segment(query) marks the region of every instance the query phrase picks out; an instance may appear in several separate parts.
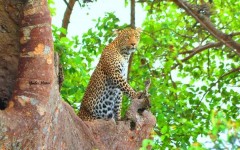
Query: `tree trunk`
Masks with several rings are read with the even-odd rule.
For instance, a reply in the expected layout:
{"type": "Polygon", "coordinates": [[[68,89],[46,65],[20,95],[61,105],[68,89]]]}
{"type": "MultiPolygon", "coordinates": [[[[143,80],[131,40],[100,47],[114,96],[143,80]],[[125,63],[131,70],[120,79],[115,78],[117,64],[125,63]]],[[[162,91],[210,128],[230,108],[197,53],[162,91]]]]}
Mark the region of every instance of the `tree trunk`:
{"type": "Polygon", "coordinates": [[[129,111],[127,116],[128,120],[116,122],[112,120],[107,121],[103,120],[97,120],[90,122],[85,122],[78,118],[72,108],[66,103],[61,100],[58,86],[57,73],[58,63],[54,58],[52,32],[51,31],[51,20],[46,0],[32,0],[25,3],[12,0],[0,0],[0,36],[2,37],[0,40],[0,56],[1,60],[0,67],[0,85],[1,93],[0,98],[4,97],[4,92],[7,93],[5,97],[8,98],[12,95],[7,108],[0,111],[0,149],[54,149],[58,150],[65,149],[69,150],[86,149],[138,149],[141,145],[142,140],[149,137],[156,121],[153,115],[149,111],[145,110],[139,115],[138,110],[144,107],[145,99],[134,100],[129,111]],[[13,88],[13,86],[15,91],[11,92],[13,88]],[[18,17],[21,13],[21,18],[18,17]]]}

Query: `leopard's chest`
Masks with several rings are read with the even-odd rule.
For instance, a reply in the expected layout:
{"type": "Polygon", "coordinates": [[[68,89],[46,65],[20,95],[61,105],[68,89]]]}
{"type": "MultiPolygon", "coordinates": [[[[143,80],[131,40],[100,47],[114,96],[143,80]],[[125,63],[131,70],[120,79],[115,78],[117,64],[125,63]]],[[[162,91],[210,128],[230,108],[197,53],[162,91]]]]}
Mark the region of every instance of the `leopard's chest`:
{"type": "MultiPolygon", "coordinates": [[[[115,116],[116,114],[116,108],[118,107],[122,100],[122,93],[117,84],[119,84],[112,81],[111,78],[107,78],[104,84],[104,90],[100,92],[102,94],[99,94],[98,101],[96,105],[95,104],[94,115],[98,118],[111,118],[115,116]]],[[[117,66],[120,73],[123,77],[126,81],[127,80],[128,66],[128,61],[122,61],[117,63],[119,64],[115,66],[117,66]]]]}
{"type": "Polygon", "coordinates": [[[127,79],[128,69],[128,61],[122,61],[120,70],[121,74],[124,78],[126,80],[127,79]]]}

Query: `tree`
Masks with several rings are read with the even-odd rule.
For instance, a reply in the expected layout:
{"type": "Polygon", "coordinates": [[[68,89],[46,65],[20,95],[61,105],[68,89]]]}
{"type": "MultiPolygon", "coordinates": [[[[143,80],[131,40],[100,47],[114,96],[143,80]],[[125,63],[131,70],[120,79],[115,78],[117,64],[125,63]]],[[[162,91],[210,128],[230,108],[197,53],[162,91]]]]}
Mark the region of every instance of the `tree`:
{"type": "MultiPolygon", "coordinates": [[[[207,145],[199,140],[200,137],[205,137],[213,144],[209,148],[222,149],[226,148],[233,149],[239,148],[239,144],[236,142],[239,138],[239,101],[240,97],[239,92],[240,79],[239,74],[240,69],[239,62],[239,15],[238,11],[240,6],[238,0],[213,0],[215,1],[191,0],[187,1],[177,0],[170,1],[158,0],[151,1],[145,0],[140,0],[136,2],[141,4],[146,12],[147,16],[142,26],[144,32],[141,37],[141,42],[137,52],[133,56],[132,64],[129,77],[129,82],[135,89],[139,90],[144,88],[143,82],[150,77],[152,82],[149,91],[151,95],[151,110],[156,117],[157,122],[152,135],[153,139],[144,139],[142,149],[147,148],[149,144],[155,149],[206,149],[207,145]],[[222,134],[227,135],[227,139],[221,139],[222,134]]],[[[53,27],[54,43],[55,50],[61,54],[60,59],[62,63],[65,76],[65,80],[61,92],[62,96],[76,111],[89,79],[89,73],[93,68],[92,63],[96,57],[100,54],[105,45],[112,40],[112,29],[121,28],[128,26],[125,24],[121,24],[116,16],[112,13],[107,13],[105,17],[95,19],[96,29],[90,29],[82,36],[83,40],[79,41],[78,37],[69,38],[60,36],[61,32],[66,34],[67,30],[62,28],[53,27]],[[81,49],[77,46],[81,45],[81,49]]],[[[81,127],[85,125],[77,118],[72,110],[67,104],[61,102],[57,96],[57,101],[48,101],[48,107],[55,102],[61,104],[46,110],[57,110],[48,112],[46,117],[40,121],[43,123],[46,119],[49,123],[49,116],[58,116],[58,121],[65,123],[55,128],[62,131],[61,137],[68,138],[66,146],[75,145],[67,143],[70,141],[76,142],[73,132],[80,136],[82,132],[93,132],[81,127]],[[71,123],[65,118],[73,118],[71,123]]],[[[16,63],[9,63],[18,60],[17,48],[8,53],[4,52],[0,56],[6,59],[1,62],[1,78],[9,78],[8,83],[0,79],[1,98],[5,99],[11,94],[6,87],[13,88],[13,84],[15,77],[12,72],[16,72],[16,63]]],[[[14,123],[8,120],[3,125],[2,120],[7,120],[5,116],[10,116],[9,108],[0,112],[0,139],[4,139],[7,128],[3,127],[14,123]]],[[[8,32],[13,33],[19,27],[13,23],[14,28],[8,29],[9,25],[0,28],[5,37],[11,36],[11,39],[17,38],[16,34],[7,34],[8,32]]],[[[21,111],[10,111],[16,113],[12,119],[16,123],[21,122],[18,117],[26,119],[24,116],[20,116],[21,111]]],[[[2,18],[8,18],[8,22],[18,20],[17,14],[11,13],[10,17],[1,14],[2,18]]],[[[30,131],[27,136],[25,130],[21,132],[19,127],[18,134],[30,138],[30,131]]],[[[124,104],[124,112],[127,108],[129,101],[125,99],[124,104]]],[[[9,12],[18,11],[13,7],[7,7],[9,12]]],[[[13,138],[11,142],[15,140],[11,146],[17,146],[17,140],[13,138]]],[[[42,129],[52,129],[54,124],[52,124],[42,129]]],[[[7,46],[5,45],[1,46],[1,53],[7,46]]],[[[107,133],[99,134],[99,137],[105,137],[107,133]]],[[[94,134],[90,134],[87,144],[94,134]]],[[[13,45],[11,41],[7,41],[8,45],[13,45]]],[[[89,123],[89,127],[97,122],[89,123]]],[[[112,122],[107,122],[110,128],[112,122]]],[[[14,47],[19,44],[14,40],[15,42],[14,47]]],[[[39,133],[38,140],[43,133],[39,133]]],[[[100,122],[98,127],[105,123],[100,122]]],[[[12,136],[14,131],[8,133],[12,136]]],[[[110,133],[118,133],[118,131],[114,131],[110,133]]],[[[60,134],[56,132],[56,138],[60,134]]],[[[92,145],[98,145],[98,141],[92,145]]],[[[50,133],[47,138],[51,139],[50,133]]],[[[28,118],[26,111],[24,115],[28,118]]],[[[29,119],[28,123],[33,124],[29,119]]],[[[6,40],[9,38],[0,38],[6,40]]],[[[122,137],[121,133],[118,137],[122,137]]],[[[77,142],[84,142],[80,140],[77,142]]]]}
{"type": "MultiPolygon", "coordinates": [[[[129,77],[130,84],[138,90],[143,89],[143,81],[150,77],[152,82],[149,93],[151,94],[152,104],[151,110],[156,117],[157,123],[155,130],[153,143],[151,140],[145,140],[145,145],[152,144],[154,149],[175,148],[187,148],[194,147],[203,148],[206,146],[198,139],[202,136],[210,139],[214,146],[222,148],[227,147],[234,148],[235,142],[239,137],[239,83],[240,79],[239,74],[240,69],[239,62],[239,20],[238,22],[239,15],[238,11],[240,6],[237,0],[228,0],[224,1],[216,0],[213,1],[191,0],[187,2],[180,0],[169,1],[159,0],[150,1],[146,0],[138,0],[137,4],[141,3],[147,15],[142,27],[143,32],[138,50],[133,56],[129,77]],[[221,140],[220,135],[229,131],[228,139],[220,144],[221,140]],[[226,118],[221,120],[219,116],[226,118]]],[[[112,36],[111,31],[117,28],[123,28],[127,24],[121,24],[118,18],[112,13],[107,13],[105,17],[95,19],[96,29],[89,29],[83,36],[83,41],[78,41],[82,47],[78,52],[80,56],[71,56],[71,63],[64,64],[72,64],[64,71],[76,74],[80,72],[83,78],[79,80],[80,84],[70,87],[72,81],[76,83],[75,78],[66,77],[63,86],[62,94],[75,109],[81,99],[81,95],[77,89],[84,91],[89,75],[85,73],[92,70],[92,63],[95,57],[100,54],[105,45],[111,41],[112,36]],[[81,62],[86,66],[84,70],[77,70],[76,68],[77,57],[81,57],[81,62]]],[[[124,110],[126,110],[130,101],[124,100],[124,110]]],[[[64,56],[65,63],[70,61],[64,56]]],[[[124,1],[128,4],[129,1],[124,1]]]]}
{"type": "MultiPolygon", "coordinates": [[[[143,139],[149,137],[151,130],[155,123],[155,119],[149,111],[143,111],[140,115],[137,111],[144,106],[145,99],[141,99],[133,101],[132,109],[129,109],[129,120],[121,121],[117,124],[113,121],[98,120],[91,122],[84,122],[77,117],[73,109],[66,103],[61,100],[58,86],[58,58],[53,51],[53,41],[51,29],[51,19],[47,4],[47,1],[37,0],[31,1],[1,1],[0,10],[6,9],[6,11],[1,11],[0,14],[5,22],[1,22],[1,32],[6,33],[0,36],[8,37],[0,43],[1,50],[5,61],[10,63],[1,64],[1,68],[2,78],[6,80],[0,82],[8,84],[1,84],[1,88],[10,93],[13,91],[7,107],[3,106],[0,112],[0,148],[3,149],[92,149],[115,149],[117,148],[124,149],[128,148],[135,149],[140,146],[143,139]],[[14,91],[12,87],[7,90],[6,86],[13,86],[15,82],[14,91]],[[20,44],[18,44],[16,37],[19,37],[20,44]],[[8,72],[10,67],[15,67],[8,72]],[[22,16],[14,16],[19,13],[22,16]],[[14,46],[10,43],[17,43],[14,46]],[[10,50],[6,48],[10,45],[10,50]],[[7,50],[2,51],[2,47],[7,50]],[[14,72],[18,76],[13,76],[14,72]],[[18,69],[15,68],[18,63],[18,69]],[[11,77],[8,79],[8,74],[11,77]]],[[[1,101],[6,99],[6,96],[1,96],[1,101]]]]}

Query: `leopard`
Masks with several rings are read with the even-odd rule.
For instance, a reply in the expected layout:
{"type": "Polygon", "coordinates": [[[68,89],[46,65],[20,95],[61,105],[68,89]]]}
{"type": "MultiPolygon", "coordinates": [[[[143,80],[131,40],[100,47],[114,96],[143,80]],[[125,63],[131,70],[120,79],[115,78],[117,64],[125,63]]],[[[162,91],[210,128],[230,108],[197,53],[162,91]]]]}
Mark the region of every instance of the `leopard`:
{"type": "Polygon", "coordinates": [[[131,28],[129,27],[124,29],[115,31],[117,37],[109,44],[103,50],[98,63],[90,78],[90,80],[83,97],[78,114],[78,115],[82,120],[89,121],[99,119],[103,119],[107,120],[112,119],[116,120],[116,121],[121,119],[121,115],[122,101],[123,94],[125,94],[131,99],[136,99],[141,96],[141,92],[137,92],[128,84],[127,79],[129,59],[131,54],[136,51],[138,44],[140,40],[141,28],[131,28]]]}

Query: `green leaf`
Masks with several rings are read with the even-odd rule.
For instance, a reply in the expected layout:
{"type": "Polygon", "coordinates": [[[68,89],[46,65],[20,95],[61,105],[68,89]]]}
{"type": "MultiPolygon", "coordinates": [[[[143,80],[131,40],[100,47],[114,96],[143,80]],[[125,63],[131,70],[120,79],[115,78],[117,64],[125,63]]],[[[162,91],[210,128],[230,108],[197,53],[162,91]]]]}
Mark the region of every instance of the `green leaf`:
{"type": "Polygon", "coordinates": [[[161,133],[164,134],[168,131],[168,127],[167,126],[163,126],[162,130],[161,128],[161,133]]]}

